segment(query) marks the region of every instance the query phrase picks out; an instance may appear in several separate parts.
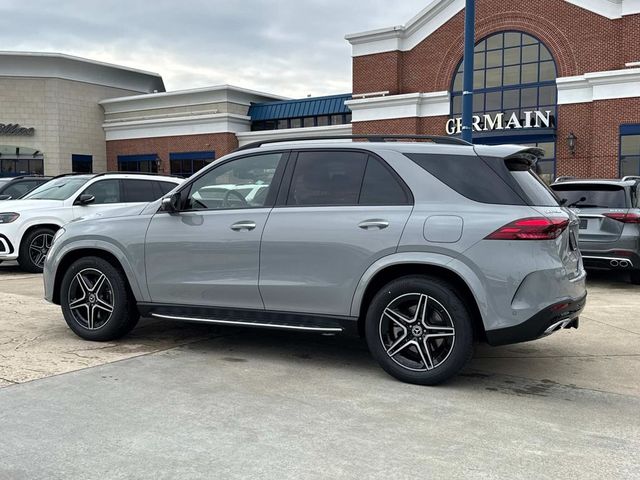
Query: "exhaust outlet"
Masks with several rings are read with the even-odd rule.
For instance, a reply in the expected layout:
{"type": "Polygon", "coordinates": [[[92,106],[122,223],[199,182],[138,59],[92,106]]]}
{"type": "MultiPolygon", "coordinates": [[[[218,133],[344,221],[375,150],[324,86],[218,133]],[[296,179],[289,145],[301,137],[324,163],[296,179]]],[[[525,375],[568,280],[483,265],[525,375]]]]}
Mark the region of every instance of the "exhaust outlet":
{"type": "Polygon", "coordinates": [[[613,267],[618,267],[619,263],[617,260],[611,260],[610,262],[610,266],[613,267]]]}
{"type": "Polygon", "coordinates": [[[629,265],[630,264],[626,261],[624,260],[619,262],[619,266],[623,268],[627,268],[629,265]]]}

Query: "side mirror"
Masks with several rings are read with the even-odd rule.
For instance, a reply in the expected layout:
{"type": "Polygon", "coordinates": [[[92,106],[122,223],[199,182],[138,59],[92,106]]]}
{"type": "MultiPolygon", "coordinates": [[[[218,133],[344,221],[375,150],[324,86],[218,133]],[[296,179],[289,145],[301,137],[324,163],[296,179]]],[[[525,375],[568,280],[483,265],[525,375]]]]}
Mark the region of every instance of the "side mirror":
{"type": "Polygon", "coordinates": [[[83,194],[78,197],[78,198],[76,202],[77,204],[82,205],[87,205],[95,201],[95,197],[92,195],[87,194],[83,194]]]}
{"type": "Polygon", "coordinates": [[[0,195],[0,201],[6,200],[10,200],[12,198],[11,195],[0,195]]]}
{"type": "Polygon", "coordinates": [[[171,213],[175,213],[179,210],[180,198],[180,193],[175,193],[170,196],[163,198],[161,204],[161,210],[165,212],[171,213]]]}

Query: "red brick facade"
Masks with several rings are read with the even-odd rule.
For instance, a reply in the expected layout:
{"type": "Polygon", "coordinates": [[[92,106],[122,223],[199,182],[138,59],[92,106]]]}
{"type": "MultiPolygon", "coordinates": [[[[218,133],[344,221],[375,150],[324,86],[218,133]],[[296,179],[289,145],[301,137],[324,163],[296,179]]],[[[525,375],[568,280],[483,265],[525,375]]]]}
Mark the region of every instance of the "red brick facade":
{"type": "MultiPolygon", "coordinates": [[[[612,20],[562,0],[515,0],[508,2],[501,0],[476,0],[476,40],[497,32],[511,30],[521,31],[537,37],[549,48],[556,62],[559,77],[575,76],[590,72],[625,69],[625,63],[640,61],[640,15],[630,15],[612,20]]],[[[353,94],[388,90],[392,94],[451,90],[452,79],[463,54],[463,34],[464,12],[460,12],[411,50],[390,52],[353,57],[353,94]]],[[[640,97],[631,99],[611,100],[558,106],[556,167],[558,175],[575,175],[583,177],[618,176],[618,163],[619,125],[625,123],[640,123],[640,97]],[[575,155],[569,152],[564,140],[572,130],[578,139],[575,155]]],[[[444,134],[447,117],[425,117],[353,123],[353,134],[384,132],[389,133],[444,134]]]]}
{"type": "Polygon", "coordinates": [[[239,146],[236,136],[232,133],[217,133],[215,134],[205,134],[148,138],[107,141],[107,170],[112,171],[118,170],[118,164],[117,159],[118,155],[147,154],[157,154],[161,160],[159,173],[170,174],[169,154],[173,152],[215,151],[215,159],[225,155],[239,146]]]}

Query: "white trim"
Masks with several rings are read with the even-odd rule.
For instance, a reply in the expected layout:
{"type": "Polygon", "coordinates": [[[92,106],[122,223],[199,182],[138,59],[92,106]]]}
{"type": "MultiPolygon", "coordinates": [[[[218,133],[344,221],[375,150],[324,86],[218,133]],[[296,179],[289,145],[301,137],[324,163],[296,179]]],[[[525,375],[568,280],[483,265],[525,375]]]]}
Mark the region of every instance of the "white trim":
{"type": "Polygon", "coordinates": [[[296,137],[312,137],[326,135],[352,135],[352,128],[351,124],[344,124],[342,125],[335,125],[315,127],[309,127],[275,130],[240,132],[236,134],[240,148],[241,147],[253,142],[269,140],[284,139],[291,138],[294,142],[296,137]]]}
{"type": "Polygon", "coordinates": [[[632,68],[636,67],[640,67],[640,61],[635,61],[637,62],[631,62],[625,63],[625,67],[632,68]]]}
{"type": "Polygon", "coordinates": [[[448,116],[450,112],[450,96],[448,91],[440,91],[441,92],[417,93],[404,94],[352,100],[344,102],[352,111],[352,122],[357,122],[401,118],[443,116],[448,116]]]}
{"type": "Polygon", "coordinates": [[[556,79],[558,90],[558,105],[590,102],[601,100],[640,97],[640,68],[629,69],[588,73],[583,75],[568,77],[560,77],[556,79]]]}
{"type": "MultiPolygon", "coordinates": [[[[352,45],[352,56],[354,57],[392,51],[407,51],[412,49],[449,21],[453,17],[464,9],[465,0],[434,0],[404,25],[401,25],[346,35],[345,39],[352,45]]],[[[623,16],[640,13],[640,0],[563,0],[579,7],[611,19],[617,19],[623,16]]]]}
{"type": "Polygon", "coordinates": [[[441,27],[455,15],[464,9],[465,0],[434,0],[414,17],[405,25],[345,35],[345,39],[351,43],[353,57],[388,51],[399,50],[403,51],[410,50],[441,27]]]}
{"type": "Polygon", "coordinates": [[[247,106],[253,103],[286,100],[288,98],[226,84],[209,87],[148,94],[106,99],[99,102],[106,114],[121,113],[128,113],[136,111],[188,106],[202,105],[214,103],[230,102],[247,106]]]}
{"type": "Polygon", "coordinates": [[[107,141],[116,140],[148,138],[203,134],[226,133],[236,133],[250,130],[251,117],[234,114],[225,113],[194,116],[125,121],[106,122],[102,124],[107,141]]]}

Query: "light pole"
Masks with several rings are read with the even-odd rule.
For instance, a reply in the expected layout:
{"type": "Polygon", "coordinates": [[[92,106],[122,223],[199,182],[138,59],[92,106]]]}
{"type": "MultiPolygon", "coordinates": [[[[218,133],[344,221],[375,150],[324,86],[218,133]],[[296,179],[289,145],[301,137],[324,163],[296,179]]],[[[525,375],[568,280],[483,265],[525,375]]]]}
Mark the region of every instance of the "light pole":
{"type": "Polygon", "coordinates": [[[466,0],[465,13],[464,48],[464,68],[462,108],[462,127],[461,138],[466,141],[472,142],[473,133],[472,131],[473,109],[473,74],[475,35],[475,0],[466,0]]]}

